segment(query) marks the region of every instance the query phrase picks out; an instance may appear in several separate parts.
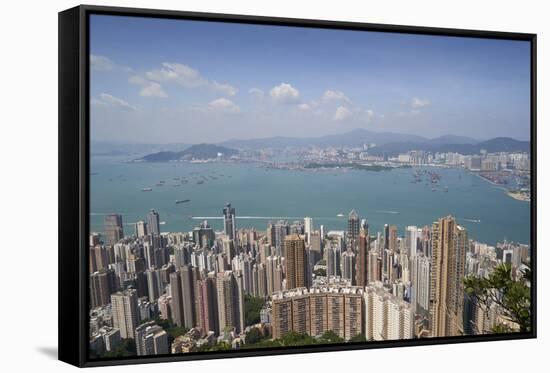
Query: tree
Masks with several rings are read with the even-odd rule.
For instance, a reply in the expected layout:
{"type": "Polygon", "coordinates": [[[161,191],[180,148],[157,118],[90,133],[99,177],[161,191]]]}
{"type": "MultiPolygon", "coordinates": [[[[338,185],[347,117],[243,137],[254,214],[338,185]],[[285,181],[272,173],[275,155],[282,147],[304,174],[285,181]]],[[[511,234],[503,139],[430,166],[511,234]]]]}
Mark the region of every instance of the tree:
{"type": "Polygon", "coordinates": [[[343,343],[345,342],[343,338],[339,337],[335,332],[331,330],[328,330],[323,333],[319,339],[320,344],[321,343],[343,343]]]}
{"type": "Polygon", "coordinates": [[[136,344],[134,339],[123,339],[120,344],[118,344],[112,351],[108,351],[102,356],[106,358],[119,357],[124,357],[135,356],[137,353],[136,348],[136,344]]]}
{"type": "Polygon", "coordinates": [[[244,303],[245,313],[244,311],[245,316],[245,320],[246,326],[254,325],[260,322],[260,312],[264,304],[264,299],[260,297],[255,297],[251,295],[245,295],[244,303]]]}
{"type": "Polygon", "coordinates": [[[366,340],[366,338],[364,334],[357,334],[348,341],[351,342],[365,342],[366,340]]]}
{"type": "Polygon", "coordinates": [[[251,328],[249,332],[246,335],[246,340],[247,344],[255,344],[263,340],[264,336],[261,331],[257,328],[251,328]]]}
{"type": "MultiPolygon", "coordinates": [[[[530,267],[518,274],[517,279],[513,279],[510,264],[502,264],[497,266],[489,276],[485,277],[469,276],[464,279],[465,292],[478,301],[478,303],[488,310],[491,304],[497,304],[500,308],[502,317],[518,325],[520,332],[527,332],[531,331],[531,291],[530,287],[531,275],[530,267]]],[[[504,325],[497,325],[493,330],[494,333],[510,332],[511,328],[504,325]]]]}

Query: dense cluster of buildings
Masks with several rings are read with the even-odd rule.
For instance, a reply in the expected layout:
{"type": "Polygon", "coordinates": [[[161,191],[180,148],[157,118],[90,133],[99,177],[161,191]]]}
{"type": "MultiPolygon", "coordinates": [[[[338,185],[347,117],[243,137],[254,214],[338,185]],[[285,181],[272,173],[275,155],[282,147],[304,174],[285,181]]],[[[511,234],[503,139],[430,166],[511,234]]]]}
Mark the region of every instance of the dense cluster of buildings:
{"type": "Polygon", "coordinates": [[[323,225],[316,229],[312,218],[291,222],[283,220],[269,223],[266,230],[238,229],[234,208],[229,204],[223,208],[223,231],[216,232],[205,221],[190,232],[178,233],[161,232],[158,212],[151,210],[144,221],[138,221],[132,234],[125,234],[121,214],[106,215],[104,234],[92,233],[89,241],[90,347],[98,357],[115,349],[124,340],[134,340],[137,355],[182,353],[223,342],[236,348],[245,342],[251,328],[257,327],[270,338],[277,339],[292,331],[317,338],[330,330],[345,341],[358,337],[368,341],[405,339],[487,333],[494,325],[505,322],[498,305],[480,305],[465,295],[462,280],[468,275],[487,276],[498,263],[510,263],[516,274],[529,259],[529,246],[506,242],[493,246],[471,240],[466,229],[458,224],[452,216],[443,217],[426,227],[407,226],[401,234],[397,226],[385,225],[381,232],[372,232],[366,220],[355,211],[349,212],[347,229],[343,231],[327,231],[323,225]],[[258,320],[247,322],[246,296],[264,301],[258,320]],[[186,330],[175,337],[163,325],[186,330]]]}

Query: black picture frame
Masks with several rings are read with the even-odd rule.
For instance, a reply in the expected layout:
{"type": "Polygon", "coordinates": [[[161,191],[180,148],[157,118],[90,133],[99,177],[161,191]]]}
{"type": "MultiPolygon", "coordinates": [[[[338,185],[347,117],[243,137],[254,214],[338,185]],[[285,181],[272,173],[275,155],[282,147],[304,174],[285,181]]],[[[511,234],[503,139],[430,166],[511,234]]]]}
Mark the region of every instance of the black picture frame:
{"type": "Polygon", "coordinates": [[[537,172],[536,123],[537,119],[536,60],[536,34],[377,24],[319,20],[267,17],[145,9],[93,6],[83,5],[59,12],[59,77],[59,229],[58,274],[59,286],[58,311],[59,323],[59,360],[80,367],[88,367],[159,362],[165,362],[320,352],[411,346],[537,338],[536,296],[537,250],[536,240],[537,172]],[[95,14],[241,23],[264,25],[281,25],[314,28],[356,30],[385,32],[529,41],[531,46],[531,199],[531,218],[532,308],[533,322],[531,332],[525,333],[499,334],[356,343],[288,348],[245,350],[225,352],[191,353],[162,356],[88,360],[88,306],[87,245],[89,221],[89,61],[89,16],[95,14]]]}

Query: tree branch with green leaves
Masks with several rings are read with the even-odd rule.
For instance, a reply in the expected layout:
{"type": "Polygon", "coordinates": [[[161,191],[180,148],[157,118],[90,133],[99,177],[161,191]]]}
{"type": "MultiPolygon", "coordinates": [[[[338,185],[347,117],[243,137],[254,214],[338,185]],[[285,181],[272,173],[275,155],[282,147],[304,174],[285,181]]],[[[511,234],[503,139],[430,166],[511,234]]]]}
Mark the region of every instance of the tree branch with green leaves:
{"type": "MultiPolygon", "coordinates": [[[[529,267],[518,274],[517,279],[513,279],[511,266],[508,264],[500,264],[486,277],[479,277],[472,274],[464,279],[464,289],[467,294],[477,300],[478,304],[489,310],[492,304],[498,305],[501,317],[518,325],[520,332],[527,332],[531,331],[531,291],[530,286],[531,276],[531,272],[529,267]]],[[[501,324],[493,328],[493,333],[511,332],[510,328],[501,324]]]]}

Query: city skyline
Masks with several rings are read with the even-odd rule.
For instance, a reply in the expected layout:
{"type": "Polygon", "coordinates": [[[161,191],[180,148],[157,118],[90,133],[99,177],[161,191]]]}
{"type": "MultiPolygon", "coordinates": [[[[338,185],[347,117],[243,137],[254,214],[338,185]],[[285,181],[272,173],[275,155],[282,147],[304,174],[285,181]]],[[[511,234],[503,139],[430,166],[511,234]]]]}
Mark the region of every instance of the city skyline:
{"type": "Polygon", "coordinates": [[[380,132],[398,132],[433,137],[449,134],[485,139],[502,135],[529,141],[529,43],[514,41],[296,28],[276,26],[262,26],[169,20],[137,19],[123,17],[91,16],[91,102],[92,140],[116,140],[134,143],[217,142],[237,138],[258,138],[292,134],[298,137],[342,133],[358,127],[380,132]],[[115,122],[123,138],[109,130],[115,122]],[[200,123],[203,131],[196,133],[190,129],[200,123]]]}
{"type": "Polygon", "coordinates": [[[283,26],[91,14],[89,20],[90,128],[88,284],[89,358],[96,359],[262,349],[320,345],[531,332],[531,205],[532,191],[530,41],[283,26]]]}
{"type": "MultiPolygon", "coordinates": [[[[286,338],[314,337],[325,343],[392,340],[484,334],[494,327],[505,325],[513,331],[517,326],[490,304],[492,314],[482,307],[488,306],[466,296],[462,278],[491,272],[502,262],[519,271],[529,259],[529,246],[503,242],[494,247],[475,241],[452,216],[441,217],[429,227],[406,226],[405,235],[398,235],[396,226],[386,224],[381,232],[371,231],[367,220],[353,210],[348,215],[347,231],[329,231],[330,227],[316,226],[313,218],[305,217],[300,221],[268,223],[266,233],[235,225],[236,208],[229,203],[223,209],[224,219],[230,219],[233,224],[226,224],[222,231],[214,232],[205,221],[195,228],[191,235],[181,232],[148,233],[148,224],[135,223],[135,233],[125,236],[112,246],[104,246],[97,234],[90,235],[91,260],[91,347],[95,354],[119,351],[122,341],[135,340],[135,350],[126,350],[131,355],[157,355],[236,348],[234,344],[248,346],[251,333],[261,333],[259,339],[268,347],[286,338]],[[129,269],[129,280],[137,274],[137,267],[146,268],[143,283],[137,278],[130,281],[125,289],[116,284],[129,269]],[[263,309],[254,311],[258,319],[251,318],[250,299],[262,299],[263,309]],[[98,321],[97,315],[112,312],[112,322],[98,321]],[[144,261],[140,264],[140,250],[145,250],[144,261]]],[[[123,215],[115,214],[104,217],[108,232],[123,225],[123,215]]]]}

